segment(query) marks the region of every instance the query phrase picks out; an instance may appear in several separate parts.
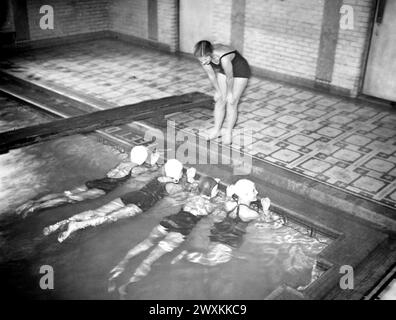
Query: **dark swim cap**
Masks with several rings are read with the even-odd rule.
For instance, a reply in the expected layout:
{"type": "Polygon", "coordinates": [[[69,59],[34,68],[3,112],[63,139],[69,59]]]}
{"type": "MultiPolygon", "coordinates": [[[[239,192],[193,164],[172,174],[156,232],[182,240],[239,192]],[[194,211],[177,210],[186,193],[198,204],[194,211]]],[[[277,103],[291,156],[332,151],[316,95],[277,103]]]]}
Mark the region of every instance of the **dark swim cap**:
{"type": "Polygon", "coordinates": [[[213,189],[218,183],[216,180],[210,177],[202,176],[199,181],[198,188],[200,193],[206,196],[211,197],[211,194],[213,189]]]}

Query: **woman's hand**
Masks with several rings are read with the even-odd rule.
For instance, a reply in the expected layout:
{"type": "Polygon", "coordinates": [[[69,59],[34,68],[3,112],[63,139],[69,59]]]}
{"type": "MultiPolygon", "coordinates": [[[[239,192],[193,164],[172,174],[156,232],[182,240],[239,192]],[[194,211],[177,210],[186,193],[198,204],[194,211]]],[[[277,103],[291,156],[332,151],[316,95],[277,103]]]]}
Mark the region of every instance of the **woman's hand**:
{"type": "Polygon", "coordinates": [[[266,198],[262,198],[261,200],[261,204],[263,208],[264,213],[265,212],[268,211],[271,204],[270,200],[267,196],[266,198]]]}
{"type": "Polygon", "coordinates": [[[196,169],[193,167],[192,167],[188,169],[187,170],[186,172],[187,180],[189,183],[193,183],[194,182],[194,178],[196,174],[196,169]]]}

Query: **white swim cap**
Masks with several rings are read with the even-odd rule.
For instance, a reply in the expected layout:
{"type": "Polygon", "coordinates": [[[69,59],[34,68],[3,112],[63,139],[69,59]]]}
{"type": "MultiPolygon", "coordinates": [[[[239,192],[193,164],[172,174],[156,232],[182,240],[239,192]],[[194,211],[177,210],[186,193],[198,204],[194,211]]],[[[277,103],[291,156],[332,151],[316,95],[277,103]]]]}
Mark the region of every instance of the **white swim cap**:
{"type": "Polygon", "coordinates": [[[247,179],[239,179],[234,185],[232,189],[233,193],[239,197],[242,197],[255,189],[255,183],[247,179]]]}
{"type": "Polygon", "coordinates": [[[136,146],[134,147],[133,147],[130,153],[130,158],[131,162],[136,163],[134,164],[142,165],[146,160],[148,156],[148,152],[146,147],[142,146],[136,146]]]}
{"type": "Polygon", "coordinates": [[[169,159],[165,164],[164,168],[165,170],[165,174],[166,176],[174,179],[177,181],[181,178],[183,170],[183,166],[181,162],[179,160],[175,159],[169,159]]]}

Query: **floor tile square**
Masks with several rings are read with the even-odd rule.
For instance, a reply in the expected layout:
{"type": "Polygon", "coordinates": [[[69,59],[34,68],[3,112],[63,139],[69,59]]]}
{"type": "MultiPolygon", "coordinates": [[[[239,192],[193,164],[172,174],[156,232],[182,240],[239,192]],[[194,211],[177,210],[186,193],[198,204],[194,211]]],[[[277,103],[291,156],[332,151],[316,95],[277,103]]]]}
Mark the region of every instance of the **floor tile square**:
{"type": "Polygon", "coordinates": [[[377,179],[376,179],[369,177],[363,176],[356,180],[352,185],[362,190],[367,191],[371,193],[375,193],[377,192],[386,185],[385,183],[377,179]]]}
{"type": "Polygon", "coordinates": [[[382,159],[377,158],[373,158],[364,164],[364,167],[374,170],[379,172],[386,173],[391,170],[395,167],[395,164],[392,163],[388,161],[386,161],[382,159]]]}
{"type": "Polygon", "coordinates": [[[310,144],[315,140],[306,136],[299,134],[294,136],[293,136],[287,139],[288,142],[295,144],[299,146],[306,146],[310,144]]]}
{"type": "Polygon", "coordinates": [[[334,153],[332,156],[338,159],[349,162],[353,162],[360,158],[363,155],[361,154],[347,149],[343,149],[334,153]]]}
{"type": "Polygon", "coordinates": [[[283,149],[276,152],[271,155],[272,157],[280,160],[287,163],[291,162],[295,160],[301,156],[301,154],[287,149],[283,149]]]}
{"type": "Polygon", "coordinates": [[[320,173],[323,172],[330,167],[332,166],[328,163],[327,162],[312,158],[300,165],[300,167],[304,168],[305,169],[316,173],[320,173]]]}

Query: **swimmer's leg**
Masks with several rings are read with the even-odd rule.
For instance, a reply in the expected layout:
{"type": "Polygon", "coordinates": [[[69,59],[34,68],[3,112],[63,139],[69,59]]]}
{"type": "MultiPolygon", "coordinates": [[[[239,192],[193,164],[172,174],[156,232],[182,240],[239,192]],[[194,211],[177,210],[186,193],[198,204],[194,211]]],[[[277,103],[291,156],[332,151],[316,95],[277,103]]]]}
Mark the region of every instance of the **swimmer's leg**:
{"type": "Polygon", "coordinates": [[[48,235],[56,231],[60,228],[68,224],[73,222],[77,222],[86,221],[92,219],[101,215],[105,214],[106,211],[108,207],[115,208],[115,207],[110,201],[110,203],[100,208],[101,210],[99,211],[89,210],[75,215],[67,219],[65,219],[47,227],[43,229],[43,234],[47,236],[48,235]]]}
{"type": "Polygon", "coordinates": [[[134,257],[147,250],[153,246],[155,241],[167,235],[166,229],[163,226],[159,225],[153,229],[148,237],[144,240],[138,244],[128,252],[125,256],[110,272],[111,276],[109,279],[109,284],[108,291],[113,291],[115,288],[115,279],[124,271],[126,266],[130,260],[134,257]]]}
{"type": "Polygon", "coordinates": [[[175,232],[170,232],[157,246],[142,263],[141,263],[127,283],[123,285],[119,288],[119,291],[121,299],[125,297],[127,288],[128,285],[139,281],[149,273],[151,269],[152,264],[162,256],[167,253],[171,252],[178,247],[184,242],[185,238],[181,233],[175,232]]]}
{"type": "Polygon", "coordinates": [[[65,194],[69,199],[79,202],[80,201],[82,201],[90,199],[94,199],[106,194],[107,193],[103,190],[94,188],[92,189],[85,188],[88,190],[80,191],[81,192],[66,191],[65,194]]]}
{"type": "Polygon", "coordinates": [[[74,232],[81,229],[84,229],[91,226],[97,226],[107,222],[112,222],[122,218],[131,217],[143,211],[140,208],[133,204],[127,206],[118,198],[103,206],[95,210],[93,210],[83,213],[82,215],[88,214],[89,218],[84,220],[80,221],[79,220],[70,222],[66,231],[59,235],[58,240],[59,242],[63,242],[67,238],[74,232]]]}
{"type": "Polygon", "coordinates": [[[186,259],[191,262],[209,266],[212,266],[220,264],[225,263],[231,260],[232,256],[232,248],[223,244],[217,243],[211,245],[208,252],[204,253],[196,252],[189,253],[186,255],[186,259]]]}
{"type": "Polygon", "coordinates": [[[87,191],[89,189],[84,185],[75,188],[69,191],[65,191],[61,193],[48,194],[36,200],[30,200],[22,205],[16,209],[16,213],[19,215],[21,214],[26,215],[27,213],[31,213],[39,209],[48,208],[52,206],[56,206],[60,205],[64,203],[69,203],[68,199],[70,199],[67,195],[72,195],[87,191]]]}
{"type": "Polygon", "coordinates": [[[304,290],[315,281],[320,277],[323,272],[323,271],[320,270],[317,265],[317,261],[316,259],[311,273],[311,279],[309,283],[307,285],[303,286],[300,286],[296,289],[300,291],[304,290]]]}

